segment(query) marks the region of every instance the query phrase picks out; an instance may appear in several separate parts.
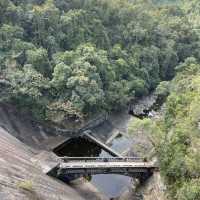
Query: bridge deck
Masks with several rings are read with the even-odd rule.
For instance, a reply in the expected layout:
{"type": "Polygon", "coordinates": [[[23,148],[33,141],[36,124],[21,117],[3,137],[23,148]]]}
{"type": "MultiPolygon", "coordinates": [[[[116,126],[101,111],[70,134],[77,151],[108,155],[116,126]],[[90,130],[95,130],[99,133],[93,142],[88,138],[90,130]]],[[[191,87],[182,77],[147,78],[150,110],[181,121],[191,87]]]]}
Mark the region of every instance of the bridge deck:
{"type": "Polygon", "coordinates": [[[145,158],[143,157],[70,157],[64,156],[66,157],[60,157],[58,158],[66,162],[73,161],[80,161],[84,162],[91,161],[105,161],[103,162],[110,161],[125,161],[123,162],[131,161],[138,162],[136,161],[145,162],[145,158]]]}
{"type": "Polygon", "coordinates": [[[84,160],[77,161],[79,160],[74,160],[63,162],[60,163],[54,170],[54,176],[60,177],[64,177],[70,175],[77,174],[84,175],[101,174],[119,174],[126,175],[138,178],[144,177],[148,177],[156,168],[153,162],[132,161],[128,161],[118,160],[119,159],[111,161],[92,160],[88,160],[82,161],[84,160]]]}
{"type": "Polygon", "coordinates": [[[133,177],[139,178],[140,179],[148,177],[153,171],[157,169],[153,162],[145,162],[142,158],[128,157],[123,158],[119,157],[106,158],[84,157],[78,158],[80,157],[53,157],[48,153],[45,160],[43,155],[40,156],[40,158],[36,158],[38,164],[40,164],[44,172],[49,175],[57,178],[63,180],[67,179],[72,176],[88,175],[99,174],[116,174],[127,175],[133,177]]]}
{"type": "Polygon", "coordinates": [[[77,168],[81,169],[81,168],[85,169],[94,168],[144,168],[148,169],[155,168],[155,166],[150,162],[125,162],[121,161],[117,162],[93,162],[95,161],[89,162],[84,162],[72,161],[74,162],[61,163],[59,167],[62,169],[66,169],[69,168],[73,169],[77,168]]]}

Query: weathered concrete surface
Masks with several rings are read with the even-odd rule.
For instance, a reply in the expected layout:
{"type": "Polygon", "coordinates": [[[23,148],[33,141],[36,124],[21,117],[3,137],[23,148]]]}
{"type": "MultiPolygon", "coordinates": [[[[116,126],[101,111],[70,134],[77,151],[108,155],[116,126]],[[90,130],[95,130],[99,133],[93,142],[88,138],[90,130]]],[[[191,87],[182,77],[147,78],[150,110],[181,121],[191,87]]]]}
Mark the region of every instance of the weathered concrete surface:
{"type": "Polygon", "coordinates": [[[108,143],[112,142],[115,138],[119,134],[127,136],[128,134],[128,124],[132,117],[132,116],[128,114],[128,107],[126,111],[126,109],[123,111],[114,113],[109,115],[106,121],[100,125],[92,129],[91,129],[93,137],[94,136],[103,142],[108,144],[108,143]]]}
{"type": "Polygon", "coordinates": [[[42,173],[42,171],[34,164],[30,160],[33,154],[28,147],[19,141],[2,128],[0,126],[0,199],[3,200],[65,200],[84,200],[75,190],[68,186],[42,173]],[[29,187],[25,185],[27,181],[29,183],[29,187]]]}
{"type": "Polygon", "coordinates": [[[128,190],[127,190],[118,198],[115,200],[142,200],[141,196],[137,195],[135,191],[136,190],[131,189],[133,190],[130,189],[128,190]]]}
{"type": "Polygon", "coordinates": [[[159,172],[154,172],[153,176],[148,179],[142,186],[137,185],[135,188],[128,188],[130,189],[126,191],[118,198],[115,200],[167,200],[166,193],[166,188],[161,177],[159,172]]]}
{"type": "Polygon", "coordinates": [[[106,145],[91,134],[93,132],[84,132],[83,138],[84,136],[85,138],[90,140],[95,143],[99,146],[104,150],[110,154],[111,155],[115,157],[122,157],[122,155],[121,155],[117,152],[108,146],[106,145]]]}
{"type": "Polygon", "coordinates": [[[8,105],[0,104],[0,126],[4,128],[6,130],[12,135],[30,147],[34,148],[37,154],[37,150],[42,150],[47,149],[47,146],[43,143],[47,144],[48,140],[57,138],[58,136],[57,134],[53,132],[53,133],[49,132],[47,133],[44,131],[42,126],[38,123],[32,120],[31,116],[26,113],[20,112],[13,106],[12,105],[8,105]]]}
{"type": "Polygon", "coordinates": [[[42,151],[44,152],[42,152],[31,158],[31,161],[37,166],[41,169],[44,174],[48,174],[48,172],[55,168],[61,161],[57,155],[52,152],[42,151]]]}
{"type": "Polygon", "coordinates": [[[146,182],[144,186],[139,189],[139,190],[143,195],[143,200],[167,200],[166,193],[166,188],[161,177],[159,172],[155,172],[153,176],[146,182]]]}

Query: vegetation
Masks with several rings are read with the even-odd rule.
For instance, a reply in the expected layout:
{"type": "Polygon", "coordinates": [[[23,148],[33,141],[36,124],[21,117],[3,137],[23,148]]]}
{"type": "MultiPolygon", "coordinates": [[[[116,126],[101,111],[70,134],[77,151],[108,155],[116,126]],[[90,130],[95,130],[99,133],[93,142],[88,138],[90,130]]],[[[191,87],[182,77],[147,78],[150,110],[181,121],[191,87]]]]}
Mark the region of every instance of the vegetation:
{"type": "Polygon", "coordinates": [[[21,108],[30,110],[35,118],[39,120],[49,120],[60,124],[67,120],[74,121],[80,121],[94,113],[121,109],[132,99],[140,97],[147,94],[154,89],[160,81],[170,80],[174,75],[177,64],[184,61],[187,57],[194,56],[199,61],[199,40],[198,33],[192,29],[186,14],[189,11],[184,8],[169,5],[160,7],[148,0],[133,1],[123,0],[74,0],[70,1],[64,0],[30,0],[26,1],[10,0],[0,0],[0,67],[1,101],[12,103],[21,108]]]}
{"type": "MultiPolygon", "coordinates": [[[[0,101],[16,105],[20,109],[28,109],[36,119],[41,121],[48,120],[63,126],[66,121],[79,122],[95,113],[105,111],[109,112],[123,108],[131,100],[146,95],[155,89],[158,96],[163,99],[168,96],[165,111],[162,118],[156,122],[149,120],[137,120],[130,125],[130,132],[137,130],[142,133],[147,132],[149,139],[154,145],[160,161],[161,171],[165,179],[170,192],[170,198],[178,200],[198,200],[200,195],[200,140],[199,136],[200,124],[200,110],[199,106],[200,98],[200,26],[199,21],[200,2],[195,0],[174,1],[168,0],[27,0],[0,0],[0,101]]],[[[18,187],[31,189],[31,183],[25,182],[18,187]]]]}
{"type": "Polygon", "coordinates": [[[165,112],[160,120],[152,120],[148,119],[140,120],[133,120],[130,124],[129,132],[135,132],[139,131],[142,133],[147,135],[154,146],[159,159],[161,172],[166,182],[170,196],[170,199],[183,200],[199,200],[200,188],[199,186],[200,182],[200,138],[199,131],[200,133],[200,110],[199,106],[200,96],[200,66],[194,58],[188,58],[185,62],[177,66],[177,75],[170,84],[170,94],[166,101],[165,112]]]}
{"type": "Polygon", "coordinates": [[[164,3],[164,5],[171,4],[169,5],[173,4],[176,5],[182,1],[180,0],[153,0],[153,2],[159,5],[163,5],[164,3]]]}
{"type": "Polygon", "coordinates": [[[163,127],[165,138],[163,148],[159,147],[159,152],[162,172],[169,186],[170,191],[178,200],[191,199],[195,200],[199,199],[200,190],[199,186],[200,176],[200,157],[199,152],[200,148],[199,143],[200,139],[199,135],[200,127],[199,128],[200,116],[199,103],[200,95],[199,91],[200,85],[200,65],[193,58],[185,60],[187,61],[178,67],[178,73],[175,79],[173,80],[171,93],[166,104],[166,111],[163,123],[163,127]]]}
{"type": "Polygon", "coordinates": [[[17,184],[18,188],[31,192],[33,192],[34,188],[33,190],[33,185],[32,181],[26,180],[24,181],[22,181],[17,184]]]}

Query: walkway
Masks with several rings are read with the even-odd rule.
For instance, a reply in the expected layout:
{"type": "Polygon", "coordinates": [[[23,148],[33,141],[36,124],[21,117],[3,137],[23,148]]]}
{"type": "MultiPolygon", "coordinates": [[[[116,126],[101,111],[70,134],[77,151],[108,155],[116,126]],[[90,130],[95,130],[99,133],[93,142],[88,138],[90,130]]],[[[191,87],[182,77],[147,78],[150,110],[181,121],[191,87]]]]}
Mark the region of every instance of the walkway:
{"type": "Polygon", "coordinates": [[[148,162],[144,161],[140,158],[129,157],[119,158],[83,158],[74,157],[76,158],[70,157],[64,157],[60,158],[61,162],[51,171],[49,173],[54,176],[60,178],[66,177],[70,175],[84,175],[105,174],[120,174],[134,177],[139,178],[146,178],[150,176],[156,168],[156,167],[153,162],[148,162]]]}

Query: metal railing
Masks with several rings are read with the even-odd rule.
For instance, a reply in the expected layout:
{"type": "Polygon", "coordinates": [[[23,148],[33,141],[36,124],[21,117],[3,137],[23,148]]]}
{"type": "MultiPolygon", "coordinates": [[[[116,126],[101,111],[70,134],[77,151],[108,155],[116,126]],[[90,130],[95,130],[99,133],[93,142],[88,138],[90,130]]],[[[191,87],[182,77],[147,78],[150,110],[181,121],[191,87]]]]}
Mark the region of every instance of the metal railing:
{"type": "Polygon", "coordinates": [[[61,160],[65,162],[69,162],[73,161],[78,162],[121,162],[119,161],[128,162],[147,162],[147,159],[142,157],[101,157],[103,158],[99,157],[60,157],[61,160]]]}

